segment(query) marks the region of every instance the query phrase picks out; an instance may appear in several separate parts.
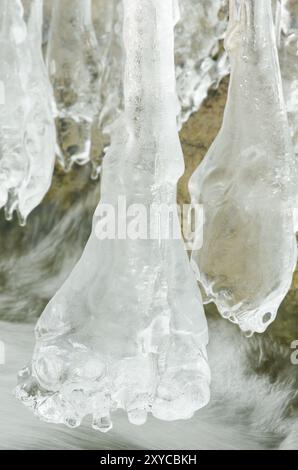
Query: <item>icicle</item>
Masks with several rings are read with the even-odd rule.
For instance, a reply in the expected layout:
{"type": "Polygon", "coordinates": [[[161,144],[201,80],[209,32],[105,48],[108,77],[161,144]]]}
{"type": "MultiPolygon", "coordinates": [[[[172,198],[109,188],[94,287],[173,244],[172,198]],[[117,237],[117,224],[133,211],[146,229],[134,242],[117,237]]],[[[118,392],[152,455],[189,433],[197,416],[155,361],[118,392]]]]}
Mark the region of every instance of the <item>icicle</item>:
{"type": "Polygon", "coordinates": [[[197,409],[205,405],[209,398],[209,370],[206,357],[207,327],[200,296],[180,234],[177,238],[166,237],[167,227],[160,223],[160,211],[164,205],[174,205],[173,215],[175,226],[179,226],[176,204],[176,184],[184,169],[183,158],[178,136],[175,113],[177,102],[175,91],[173,25],[173,0],[124,0],[124,41],[126,52],[125,78],[124,82],[125,110],[115,127],[111,146],[103,164],[102,185],[102,198],[94,217],[92,233],[81,259],[67,280],[46,308],[36,327],[37,342],[31,367],[21,372],[17,396],[41,418],[48,421],[77,426],[86,415],[93,415],[93,427],[105,432],[111,428],[110,412],[117,408],[125,409],[131,422],[138,425],[145,422],[148,412],[161,419],[170,420],[190,418],[197,409]],[[126,211],[123,217],[119,198],[125,201],[127,208],[144,211],[147,220],[147,209],[151,208],[150,222],[156,237],[133,236],[125,237],[125,224],[131,220],[126,211]],[[101,237],[102,214],[107,208],[112,208],[120,225],[117,236],[101,237]]]}
{"type": "Polygon", "coordinates": [[[232,71],[228,98],[222,128],[202,163],[191,178],[190,191],[193,201],[204,205],[204,240],[202,249],[192,253],[192,263],[196,263],[199,270],[199,280],[204,288],[209,301],[215,302],[222,316],[235,319],[244,331],[263,332],[275,318],[279,306],[289,288],[296,263],[297,255],[293,223],[293,209],[297,180],[297,174],[282,91],[282,87],[274,34],[274,28],[270,0],[231,0],[231,21],[226,43],[232,65],[232,71]]]}
{"type": "Polygon", "coordinates": [[[2,23],[1,28],[1,64],[0,79],[4,93],[4,101],[0,106],[1,119],[0,142],[1,161],[0,166],[1,192],[1,206],[5,206],[6,220],[12,220],[13,212],[17,211],[21,225],[25,225],[29,213],[40,203],[50,186],[53,170],[55,154],[55,130],[51,107],[51,90],[42,56],[41,47],[42,0],[33,0],[27,35],[27,29],[23,17],[23,9],[20,0],[1,0],[2,23]]]}
{"type": "Polygon", "coordinates": [[[92,133],[92,126],[99,112],[100,104],[100,85],[102,72],[101,55],[92,22],[91,0],[54,0],[53,5],[52,21],[49,35],[47,61],[50,79],[53,86],[55,99],[58,142],[57,150],[59,159],[65,170],[69,170],[74,162],[82,165],[90,161],[90,157],[92,133]]]}
{"type": "MultiPolygon", "coordinates": [[[[175,44],[177,91],[181,106],[178,120],[180,125],[187,120],[192,113],[198,110],[211,87],[216,86],[223,77],[229,73],[229,65],[226,54],[220,46],[226,29],[228,15],[225,0],[175,0],[174,7],[174,23],[178,23],[175,30],[175,44]]],[[[118,0],[113,0],[115,7],[115,25],[109,51],[109,64],[105,73],[105,78],[101,88],[103,98],[101,116],[101,127],[105,129],[105,123],[112,124],[123,106],[122,96],[119,94],[121,78],[122,52],[120,32],[122,22],[121,7],[118,0]]]]}
{"type": "Polygon", "coordinates": [[[19,198],[18,213],[21,224],[24,224],[30,212],[40,203],[50,187],[54,168],[56,140],[55,127],[52,105],[52,91],[43,58],[42,49],[43,0],[32,0],[31,5],[30,16],[28,22],[28,46],[30,51],[31,61],[31,68],[28,79],[27,97],[30,103],[24,129],[24,148],[26,153],[29,157],[30,169],[19,190],[19,198]]]}
{"type": "Polygon", "coordinates": [[[0,104],[0,207],[5,206],[7,219],[11,220],[13,212],[18,204],[18,192],[21,184],[28,173],[29,163],[28,156],[24,154],[23,137],[23,132],[28,104],[26,90],[30,60],[26,47],[26,26],[23,19],[23,9],[20,0],[0,0],[0,60],[1,64],[0,71],[1,94],[2,98],[0,104]]]}

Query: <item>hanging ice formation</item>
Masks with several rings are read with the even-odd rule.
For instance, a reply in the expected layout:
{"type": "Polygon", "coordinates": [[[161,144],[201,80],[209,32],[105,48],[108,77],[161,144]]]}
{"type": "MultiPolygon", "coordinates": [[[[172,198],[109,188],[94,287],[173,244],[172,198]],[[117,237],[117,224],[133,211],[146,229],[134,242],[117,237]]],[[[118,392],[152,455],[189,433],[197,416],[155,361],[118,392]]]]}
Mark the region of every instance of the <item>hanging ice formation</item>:
{"type": "Polygon", "coordinates": [[[100,87],[102,72],[101,54],[92,22],[92,9],[91,0],[54,0],[51,24],[48,41],[47,62],[50,79],[54,90],[56,123],[58,141],[57,150],[58,158],[65,169],[69,170],[75,162],[82,165],[90,161],[91,156],[92,128],[100,110],[100,87]]]}
{"type": "Polygon", "coordinates": [[[228,74],[230,68],[226,53],[220,45],[227,27],[228,9],[226,0],[180,0],[181,19],[177,25],[175,38],[177,90],[181,106],[180,122],[185,122],[193,112],[197,111],[206,97],[210,88],[217,85],[224,76],[228,74]]]}
{"type": "Polygon", "coordinates": [[[1,37],[0,58],[1,62],[0,77],[0,177],[1,184],[0,195],[0,207],[5,206],[6,219],[10,220],[15,209],[23,226],[29,214],[40,202],[50,187],[53,170],[55,154],[55,130],[51,107],[51,92],[41,50],[42,0],[33,0],[31,14],[27,30],[23,17],[23,8],[20,0],[1,0],[1,37]]]}
{"type": "Polygon", "coordinates": [[[204,238],[202,248],[193,252],[192,263],[206,294],[206,301],[214,301],[223,317],[235,322],[245,331],[262,332],[275,319],[278,308],[290,286],[297,256],[292,214],[297,174],[282,91],[270,0],[230,0],[230,25],[226,40],[226,46],[231,59],[232,71],[228,98],[222,127],[207,155],[190,180],[190,191],[193,202],[204,204],[204,238]]]}
{"type": "MultiPolygon", "coordinates": [[[[221,45],[227,25],[227,0],[208,0],[203,2],[199,0],[174,0],[180,9],[179,21],[175,29],[175,51],[177,91],[181,105],[179,119],[180,125],[187,120],[192,113],[198,110],[211,87],[217,85],[223,77],[229,73],[230,68],[227,55],[221,45]]],[[[123,101],[121,91],[121,70],[123,58],[122,35],[121,37],[122,11],[120,0],[104,0],[103,5],[107,10],[107,2],[113,9],[113,14],[107,15],[114,26],[110,31],[108,48],[104,47],[100,49],[108,50],[106,65],[101,85],[101,105],[99,127],[108,135],[110,125],[114,122],[123,106],[123,101]]],[[[103,26],[98,25],[97,29],[98,35],[103,30],[103,26]]]]}
{"type": "Polygon", "coordinates": [[[283,0],[278,3],[279,12],[277,20],[280,63],[283,81],[283,86],[285,98],[294,145],[296,155],[298,158],[298,0],[283,0]]]}
{"type": "Polygon", "coordinates": [[[206,357],[207,327],[201,300],[180,234],[178,238],[167,237],[167,228],[161,223],[160,212],[162,205],[175,205],[173,216],[175,224],[179,226],[176,204],[176,183],[183,171],[183,158],[176,125],[177,98],[175,92],[173,41],[173,15],[172,0],[124,0],[124,39],[126,58],[124,86],[125,110],[114,129],[112,144],[103,163],[102,198],[94,217],[92,233],[82,257],[66,282],[47,306],[36,327],[36,346],[31,366],[21,372],[17,396],[41,418],[47,421],[78,426],[86,415],[93,415],[93,428],[106,431],[111,428],[110,412],[118,408],[126,409],[130,422],[137,424],[145,423],[148,412],[163,420],[188,419],[209,400],[209,370],[206,357]],[[135,236],[131,233],[125,238],[125,222],[139,225],[139,215],[150,208],[150,222],[157,237],[135,236]],[[99,240],[104,220],[99,214],[108,207],[112,207],[124,233],[99,240]],[[125,198],[129,216],[121,215],[119,197],[125,198]]]}

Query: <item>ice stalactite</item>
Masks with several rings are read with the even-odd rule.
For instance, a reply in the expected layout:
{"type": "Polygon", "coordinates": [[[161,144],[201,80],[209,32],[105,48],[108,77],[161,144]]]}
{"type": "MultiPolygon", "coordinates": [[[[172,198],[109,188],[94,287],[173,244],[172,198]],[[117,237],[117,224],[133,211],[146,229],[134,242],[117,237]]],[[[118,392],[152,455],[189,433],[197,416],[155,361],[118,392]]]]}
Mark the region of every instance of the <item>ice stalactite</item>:
{"type": "MultiPolygon", "coordinates": [[[[187,120],[192,113],[198,110],[203,101],[206,97],[209,89],[213,86],[217,86],[221,79],[229,73],[230,68],[227,55],[221,45],[226,29],[228,16],[227,0],[175,0],[176,13],[180,9],[175,30],[175,52],[177,91],[181,106],[179,117],[180,125],[187,120]]],[[[123,101],[120,91],[122,58],[123,54],[121,33],[122,15],[121,1],[117,0],[106,0],[102,3],[111,2],[114,7],[114,29],[111,35],[111,43],[109,49],[108,65],[104,75],[104,81],[101,88],[103,98],[101,116],[101,126],[113,123],[117,114],[123,107],[123,101]]]]}
{"type": "Polygon", "coordinates": [[[0,37],[0,59],[1,63],[0,72],[0,185],[0,207],[7,206],[8,217],[10,217],[10,207],[17,203],[17,196],[19,188],[28,170],[29,163],[24,154],[23,145],[23,138],[24,118],[26,114],[28,104],[26,97],[26,84],[23,76],[27,76],[27,70],[29,59],[26,50],[26,26],[23,19],[23,11],[21,2],[18,0],[1,0],[0,37]]]}
{"type": "Polygon", "coordinates": [[[51,92],[41,52],[42,2],[38,0],[32,2],[31,16],[28,27],[28,32],[23,16],[23,8],[20,0],[1,0],[1,29],[0,33],[1,49],[0,53],[1,57],[0,84],[2,98],[0,102],[0,173],[1,187],[0,206],[5,206],[6,218],[11,221],[14,211],[17,211],[21,225],[25,224],[28,215],[41,201],[49,188],[52,176],[55,156],[55,132],[51,106],[51,92]]]}
{"type": "Polygon", "coordinates": [[[100,86],[103,69],[101,59],[101,54],[92,21],[92,9],[91,0],[54,0],[51,24],[49,34],[47,54],[47,62],[50,79],[54,90],[56,123],[58,140],[57,151],[59,160],[65,169],[69,170],[74,163],[84,164],[90,161],[91,156],[92,128],[100,109],[100,86]]]}
{"type": "Polygon", "coordinates": [[[68,279],[47,306],[36,327],[36,345],[31,366],[24,369],[20,374],[17,396],[43,420],[77,427],[86,415],[93,415],[93,428],[106,431],[112,427],[110,412],[118,408],[126,410],[129,420],[135,424],[145,423],[148,412],[163,420],[187,419],[208,402],[210,374],[206,356],[208,333],[201,298],[188,259],[181,236],[176,204],[177,182],[184,170],[183,157],[178,135],[176,120],[178,102],[175,89],[173,19],[173,0],[124,0],[124,40],[126,55],[124,86],[125,111],[114,127],[112,143],[103,164],[101,201],[95,213],[92,233],[81,258],[68,279]],[[179,237],[168,236],[168,224],[162,223],[161,210],[165,207],[174,207],[171,218],[179,232],[179,237]],[[105,218],[101,213],[111,207],[116,217],[117,237],[110,233],[113,223],[107,227],[109,237],[102,237],[105,218]],[[150,208],[150,237],[145,224],[137,229],[142,215],[147,219],[150,208]],[[128,209],[123,216],[121,206],[123,199],[128,209]]]}
{"type": "Polygon", "coordinates": [[[28,44],[31,60],[31,68],[28,80],[27,98],[30,102],[30,110],[26,117],[26,121],[24,141],[25,152],[29,155],[30,169],[29,173],[21,185],[19,193],[19,213],[22,221],[26,221],[28,215],[42,200],[45,195],[50,188],[54,169],[56,140],[55,124],[53,116],[52,101],[52,89],[48,78],[47,71],[43,58],[42,49],[43,0],[32,0],[31,4],[30,15],[28,22],[28,44]]]}
{"type": "Polygon", "coordinates": [[[285,98],[294,145],[296,155],[298,158],[298,0],[282,0],[280,4],[279,21],[277,19],[278,27],[279,55],[283,82],[283,86],[285,98]]]}
{"type": "Polygon", "coordinates": [[[206,295],[206,301],[214,301],[223,317],[235,322],[245,331],[262,332],[275,319],[279,305],[289,289],[297,257],[296,242],[293,223],[293,210],[297,181],[297,172],[284,101],[276,46],[273,20],[270,0],[257,1],[251,0],[230,0],[230,25],[226,40],[226,46],[231,60],[232,70],[228,98],[222,128],[202,163],[190,179],[190,191],[193,201],[204,205],[204,238],[202,248],[193,252],[192,262],[206,295]]]}

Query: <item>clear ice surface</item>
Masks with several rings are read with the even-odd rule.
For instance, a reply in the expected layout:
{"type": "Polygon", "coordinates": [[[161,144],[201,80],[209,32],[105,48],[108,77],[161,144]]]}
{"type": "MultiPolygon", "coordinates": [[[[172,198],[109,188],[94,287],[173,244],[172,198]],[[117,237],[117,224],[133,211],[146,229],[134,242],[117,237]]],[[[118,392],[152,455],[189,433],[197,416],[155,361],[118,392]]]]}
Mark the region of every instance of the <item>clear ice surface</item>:
{"type": "Polygon", "coordinates": [[[283,83],[284,94],[288,113],[289,121],[296,155],[298,158],[298,0],[282,0],[280,5],[279,18],[278,20],[277,18],[279,54],[283,83]]]}
{"type": "Polygon", "coordinates": [[[82,165],[90,161],[91,157],[92,127],[98,117],[100,106],[100,97],[101,79],[103,70],[101,53],[92,22],[92,7],[91,0],[54,0],[47,50],[47,66],[54,93],[56,125],[57,131],[57,155],[60,162],[67,171],[75,162],[82,165]]]}
{"type": "Polygon", "coordinates": [[[203,205],[204,211],[203,245],[192,254],[192,265],[205,292],[206,300],[215,302],[221,315],[239,324],[240,328],[247,332],[263,332],[275,318],[279,306],[290,286],[297,258],[293,219],[293,208],[297,184],[297,172],[283,96],[270,0],[230,0],[230,25],[226,40],[226,47],[230,56],[232,69],[228,98],[221,130],[203,161],[191,178],[189,187],[192,200],[203,205]]]}
{"type": "MultiPolygon", "coordinates": [[[[218,84],[222,77],[228,74],[230,69],[226,53],[221,45],[227,25],[227,0],[175,0],[176,11],[180,10],[175,31],[175,52],[177,91],[181,106],[179,118],[180,125],[187,120],[192,113],[198,110],[201,104],[207,95],[209,89],[218,84]]],[[[110,31],[108,48],[102,46],[101,50],[107,50],[107,57],[105,70],[101,86],[101,93],[102,97],[99,126],[108,133],[110,125],[114,122],[123,106],[121,81],[122,75],[123,50],[121,30],[123,18],[122,5],[119,0],[103,0],[102,3],[107,10],[107,5],[113,6],[113,14],[106,15],[113,26],[110,31]]],[[[104,26],[99,24],[97,28],[98,38],[104,26]]]]}
{"type": "MultiPolygon", "coordinates": [[[[124,86],[125,110],[114,127],[112,143],[103,164],[101,201],[94,216],[92,233],[81,258],[68,279],[47,306],[36,326],[36,345],[31,366],[20,372],[17,396],[43,420],[75,427],[79,425],[85,416],[93,415],[93,428],[108,432],[112,425],[110,412],[118,408],[126,410],[129,420],[135,424],[145,423],[148,411],[158,418],[166,420],[187,419],[208,402],[210,374],[206,354],[208,335],[201,297],[181,238],[168,238],[160,221],[161,204],[176,205],[177,181],[184,171],[183,157],[178,135],[176,119],[178,101],[175,88],[173,26],[173,0],[124,0],[124,41],[126,53],[124,86]],[[108,203],[118,212],[118,199],[124,196],[128,208],[137,203],[152,211],[150,222],[158,236],[154,238],[120,237],[99,240],[98,235],[101,208],[108,203]]],[[[176,208],[172,216],[179,225],[176,208]]]]}
{"type": "Polygon", "coordinates": [[[27,29],[23,16],[23,8],[20,0],[1,0],[0,58],[1,62],[0,77],[0,85],[2,97],[0,101],[0,207],[5,206],[6,218],[10,220],[15,209],[23,226],[30,212],[40,203],[50,186],[53,172],[55,156],[55,130],[51,104],[51,90],[42,56],[41,46],[42,24],[42,0],[33,0],[27,29]]]}

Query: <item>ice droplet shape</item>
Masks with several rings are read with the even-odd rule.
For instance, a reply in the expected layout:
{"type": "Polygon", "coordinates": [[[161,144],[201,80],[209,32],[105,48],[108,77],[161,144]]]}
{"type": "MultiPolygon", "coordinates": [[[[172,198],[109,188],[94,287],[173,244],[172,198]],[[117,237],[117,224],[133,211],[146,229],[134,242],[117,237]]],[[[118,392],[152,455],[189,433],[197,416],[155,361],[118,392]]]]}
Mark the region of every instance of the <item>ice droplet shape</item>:
{"type": "Polygon", "coordinates": [[[60,162],[67,171],[76,163],[83,165],[91,160],[92,128],[100,109],[100,93],[102,70],[102,59],[92,21],[92,7],[91,0],[54,0],[47,52],[47,63],[49,75],[54,90],[57,137],[57,153],[60,162]]]}
{"type": "Polygon", "coordinates": [[[204,231],[202,248],[192,253],[192,264],[197,267],[199,280],[205,291],[208,301],[215,302],[221,315],[237,323],[243,331],[262,332],[275,319],[278,307],[289,289],[297,258],[296,241],[294,232],[293,209],[297,192],[297,168],[294,156],[283,97],[270,0],[257,1],[249,0],[230,0],[230,25],[226,40],[226,47],[231,58],[232,70],[228,98],[221,130],[203,161],[192,176],[189,187],[193,202],[198,202],[204,206],[204,231]]]}
{"type": "Polygon", "coordinates": [[[21,225],[24,225],[29,214],[40,203],[50,186],[53,172],[55,156],[55,129],[51,106],[51,91],[41,51],[42,17],[42,0],[33,0],[28,25],[28,31],[23,16],[23,8],[20,0],[1,0],[1,62],[0,81],[4,100],[0,104],[1,122],[0,137],[0,178],[1,186],[0,205],[5,207],[6,219],[11,220],[13,216],[13,211],[17,211],[21,225]]]}
{"type": "MultiPolygon", "coordinates": [[[[124,39],[126,58],[124,86],[125,110],[114,129],[112,144],[103,164],[101,201],[94,216],[92,233],[80,260],[67,280],[45,309],[36,327],[36,345],[31,366],[19,374],[17,396],[41,418],[47,421],[78,426],[86,415],[93,415],[93,428],[105,432],[112,428],[111,413],[118,408],[126,410],[129,420],[138,426],[145,422],[148,412],[163,420],[187,419],[208,402],[210,374],[206,353],[208,337],[207,326],[200,295],[181,237],[172,239],[165,236],[159,223],[159,237],[144,239],[99,239],[100,211],[108,203],[118,212],[118,197],[125,197],[127,206],[133,203],[153,208],[153,220],[158,220],[160,204],[174,204],[176,209],[177,182],[184,168],[176,121],[177,101],[175,89],[173,19],[173,0],[124,0],[124,39]]],[[[179,225],[177,209],[174,213],[175,223],[179,225]]]]}

